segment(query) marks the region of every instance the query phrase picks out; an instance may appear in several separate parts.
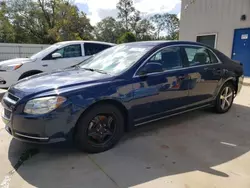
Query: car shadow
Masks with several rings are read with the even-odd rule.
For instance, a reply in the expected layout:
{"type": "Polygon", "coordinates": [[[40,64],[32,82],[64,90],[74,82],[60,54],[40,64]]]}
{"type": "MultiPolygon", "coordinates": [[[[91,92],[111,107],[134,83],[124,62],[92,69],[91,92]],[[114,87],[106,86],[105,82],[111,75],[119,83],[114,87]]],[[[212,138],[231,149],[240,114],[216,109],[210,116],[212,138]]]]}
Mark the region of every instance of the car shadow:
{"type": "Polygon", "coordinates": [[[130,187],[164,177],[177,174],[195,171],[200,171],[224,178],[228,178],[231,174],[222,170],[217,166],[228,162],[241,156],[250,150],[250,142],[249,138],[250,132],[249,120],[250,108],[245,106],[234,104],[232,108],[228,113],[220,115],[207,111],[196,111],[146,125],[126,134],[117,146],[109,151],[98,154],[88,154],[80,152],[69,145],[61,144],[42,146],[22,143],[13,139],[10,144],[9,149],[9,159],[16,172],[28,183],[36,187],[130,187]]]}

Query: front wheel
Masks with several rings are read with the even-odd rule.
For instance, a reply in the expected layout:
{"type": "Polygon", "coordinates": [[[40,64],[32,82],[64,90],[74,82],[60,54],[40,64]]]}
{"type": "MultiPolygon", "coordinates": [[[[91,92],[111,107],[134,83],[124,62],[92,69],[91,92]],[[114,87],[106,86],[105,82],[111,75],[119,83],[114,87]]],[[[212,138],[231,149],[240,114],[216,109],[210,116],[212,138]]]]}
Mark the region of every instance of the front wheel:
{"type": "Polygon", "coordinates": [[[230,110],[230,109],[232,106],[234,98],[235,90],[234,86],[230,83],[226,83],[221,89],[216,99],[215,104],[215,111],[218,113],[225,113],[230,110]]]}
{"type": "Polygon", "coordinates": [[[77,124],[75,136],[75,140],[78,147],[84,151],[91,153],[97,153],[105,151],[111,149],[119,140],[122,136],[124,131],[124,119],[123,115],[118,108],[112,105],[106,104],[101,105],[97,105],[90,109],[89,111],[82,115],[77,124]]]}

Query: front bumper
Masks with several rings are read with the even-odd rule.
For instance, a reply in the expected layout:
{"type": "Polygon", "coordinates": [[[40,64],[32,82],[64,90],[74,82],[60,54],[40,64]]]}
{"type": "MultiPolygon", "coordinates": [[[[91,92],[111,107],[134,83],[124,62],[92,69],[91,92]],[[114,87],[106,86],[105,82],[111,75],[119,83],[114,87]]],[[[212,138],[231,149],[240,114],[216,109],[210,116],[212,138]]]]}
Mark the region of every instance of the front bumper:
{"type": "MultiPolygon", "coordinates": [[[[5,124],[5,130],[15,138],[21,141],[33,143],[46,144],[60,142],[66,141],[68,137],[68,133],[63,132],[62,128],[61,129],[57,126],[56,125],[57,121],[51,121],[50,123],[46,123],[42,120],[39,120],[31,121],[25,118],[19,118],[18,122],[17,124],[16,119],[14,122],[16,123],[12,123],[12,121],[8,120],[4,117],[2,116],[3,121],[5,124]]],[[[65,126],[61,124],[63,128],[65,126]]],[[[12,118],[15,119],[15,117],[12,118]]]]}
{"type": "Polygon", "coordinates": [[[13,132],[11,128],[9,128],[11,127],[6,125],[5,128],[6,131],[15,138],[22,141],[26,142],[37,143],[49,143],[49,138],[47,137],[43,137],[33,136],[17,132],[13,132]]]}
{"type": "Polygon", "coordinates": [[[21,75],[20,73],[16,71],[14,72],[15,71],[11,72],[5,72],[1,71],[0,74],[0,88],[7,88],[11,86],[13,84],[17,83],[17,82],[21,75]]]}
{"type": "Polygon", "coordinates": [[[4,110],[2,114],[2,119],[5,124],[5,128],[7,132],[17,139],[26,142],[42,144],[56,143],[58,142],[71,141],[73,137],[73,131],[76,123],[79,116],[79,113],[72,114],[71,111],[70,104],[64,107],[52,112],[48,114],[36,116],[34,115],[28,115],[23,113],[13,112],[5,107],[3,102],[4,110]],[[8,111],[7,116],[5,111],[8,111]]]}

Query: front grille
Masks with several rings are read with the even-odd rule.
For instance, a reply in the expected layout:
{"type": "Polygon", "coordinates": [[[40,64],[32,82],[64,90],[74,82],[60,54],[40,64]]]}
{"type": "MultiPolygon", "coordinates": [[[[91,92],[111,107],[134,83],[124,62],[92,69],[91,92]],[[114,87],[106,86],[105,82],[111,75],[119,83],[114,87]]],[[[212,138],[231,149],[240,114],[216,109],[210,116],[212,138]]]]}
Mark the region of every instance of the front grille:
{"type": "Polygon", "coordinates": [[[2,115],[3,119],[7,120],[5,121],[7,122],[11,120],[12,112],[14,110],[15,106],[19,99],[19,98],[12,94],[8,92],[4,95],[4,96],[2,100],[2,104],[4,109],[3,110],[2,115]]]}
{"type": "Polygon", "coordinates": [[[8,92],[4,95],[4,96],[2,100],[3,106],[9,110],[12,111],[14,108],[16,104],[19,100],[19,98],[12,94],[8,92]]]}
{"type": "Polygon", "coordinates": [[[12,94],[8,92],[7,97],[16,102],[20,99],[19,98],[12,94]]]}

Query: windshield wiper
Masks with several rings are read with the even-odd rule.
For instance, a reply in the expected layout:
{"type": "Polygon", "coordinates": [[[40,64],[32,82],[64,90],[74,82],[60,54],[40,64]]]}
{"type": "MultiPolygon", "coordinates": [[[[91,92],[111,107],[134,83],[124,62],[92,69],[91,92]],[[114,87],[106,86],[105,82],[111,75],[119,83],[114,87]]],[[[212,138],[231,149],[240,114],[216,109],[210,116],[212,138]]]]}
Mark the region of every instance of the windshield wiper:
{"type": "Polygon", "coordinates": [[[102,70],[90,68],[82,68],[89,71],[96,72],[104,74],[108,74],[108,73],[102,70]]]}

